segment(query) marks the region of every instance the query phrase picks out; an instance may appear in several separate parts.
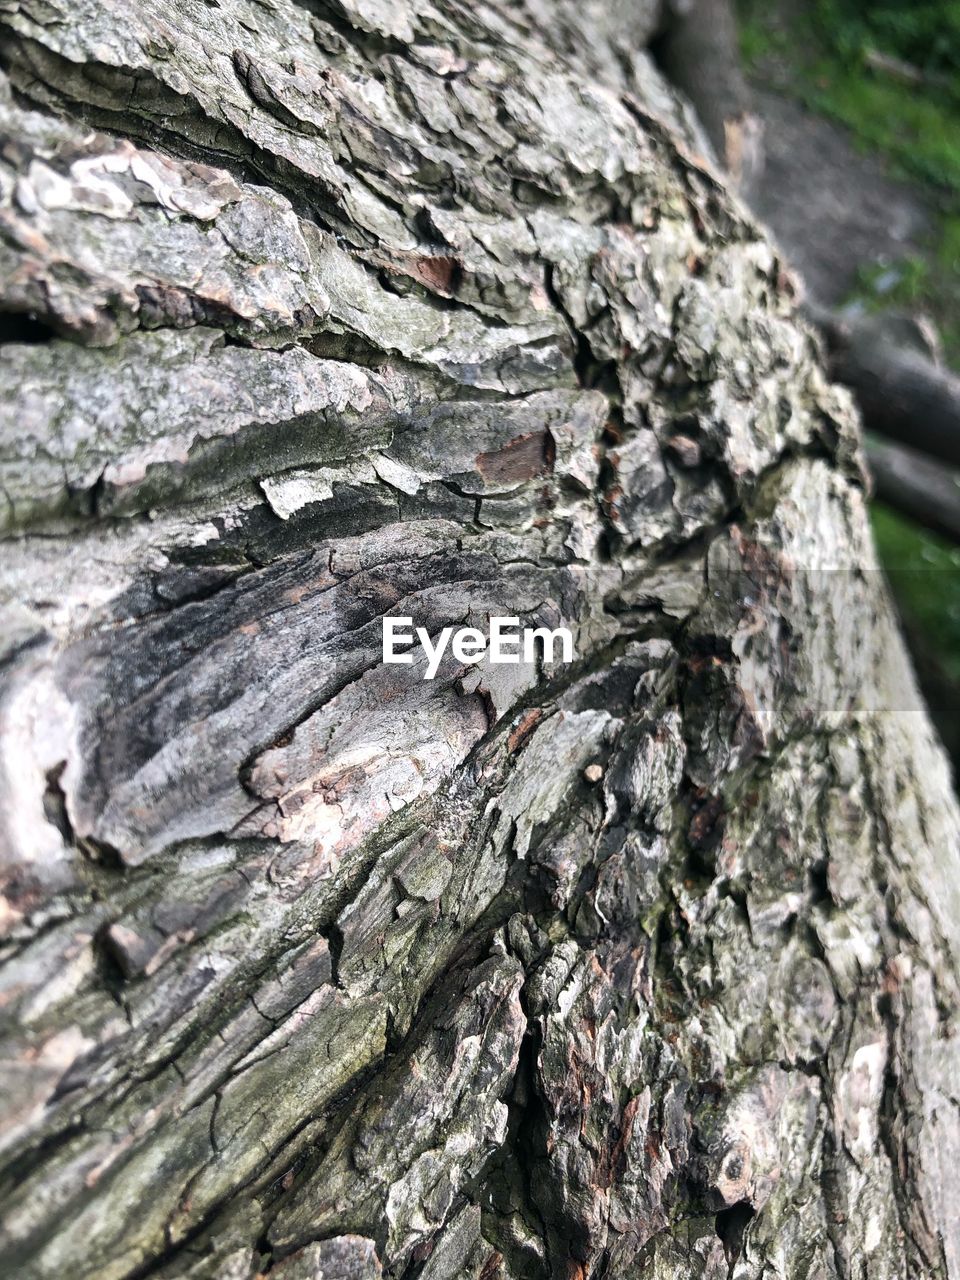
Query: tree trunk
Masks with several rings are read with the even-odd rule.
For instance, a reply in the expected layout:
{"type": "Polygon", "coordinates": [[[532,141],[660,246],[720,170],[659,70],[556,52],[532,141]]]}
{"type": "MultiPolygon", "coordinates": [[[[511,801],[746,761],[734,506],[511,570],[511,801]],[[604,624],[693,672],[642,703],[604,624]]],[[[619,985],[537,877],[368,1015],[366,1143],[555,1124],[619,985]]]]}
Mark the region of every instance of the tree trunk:
{"type": "Polygon", "coordinates": [[[737,23],[733,0],[666,0],[664,30],[658,44],[659,61],[673,84],[679,87],[693,104],[716,156],[723,164],[730,179],[745,198],[752,197],[760,183],[764,167],[763,122],[756,113],[752,93],[741,64],[737,23]]]}
{"type": "Polygon", "coordinates": [[[960,917],[958,819],[945,763],[918,700],[868,537],[856,422],[847,396],[829,386],[775,253],[697,154],[684,111],[631,40],[650,30],[654,7],[354,0],[0,0],[3,67],[0,258],[7,337],[0,359],[4,508],[0,816],[4,838],[2,1271],[21,1280],[154,1277],[477,1280],[960,1276],[957,988],[960,917]],[[437,676],[381,662],[382,616],[407,615],[431,631],[501,615],[574,631],[576,662],[472,666],[446,657],[437,676]]]}

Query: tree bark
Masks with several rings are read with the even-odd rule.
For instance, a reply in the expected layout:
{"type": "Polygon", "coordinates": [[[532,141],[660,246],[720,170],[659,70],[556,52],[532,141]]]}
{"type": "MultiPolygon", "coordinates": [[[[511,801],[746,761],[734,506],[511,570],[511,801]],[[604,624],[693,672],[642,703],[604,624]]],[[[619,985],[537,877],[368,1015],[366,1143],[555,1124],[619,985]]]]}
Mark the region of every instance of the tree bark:
{"type": "Polygon", "coordinates": [[[538,1279],[960,1277],[957,989],[960,912],[958,818],[945,761],[919,702],[868,535],[857,425],[849,397],[829,385],[776,254],[698,154],[685,110],[642,55],[623,57],[621,11],[571,5],[261,0],[0,0],[4,86],[0,159],[0,289],[13,340],[0,353],[4,513],[0,820],[4,837],[1,1265],[18,1278],[538,1279]],[[407,613],[430,631],[500,615],[574,630],[575,663],[424,667],[381,664],[381,617],[407,613]]]}

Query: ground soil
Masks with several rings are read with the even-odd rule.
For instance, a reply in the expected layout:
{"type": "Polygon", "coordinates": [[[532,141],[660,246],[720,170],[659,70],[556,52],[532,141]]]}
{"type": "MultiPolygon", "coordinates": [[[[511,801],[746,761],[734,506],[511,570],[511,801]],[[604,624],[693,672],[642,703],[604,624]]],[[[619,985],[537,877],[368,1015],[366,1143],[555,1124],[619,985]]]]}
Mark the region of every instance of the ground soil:
{"type": "Polygon", "coordinates": [[[890,265],[921,252],[932,220],[922,190],[892,178],[881,158],[859,151],[847,129],[813,113],[782,91],[763,83],[755,83],[756,109],[765,121],[766,169],[752,204],[805,280],[812,295],[823,304],[837,305],[849,298],[862,268],[890,265]]]}

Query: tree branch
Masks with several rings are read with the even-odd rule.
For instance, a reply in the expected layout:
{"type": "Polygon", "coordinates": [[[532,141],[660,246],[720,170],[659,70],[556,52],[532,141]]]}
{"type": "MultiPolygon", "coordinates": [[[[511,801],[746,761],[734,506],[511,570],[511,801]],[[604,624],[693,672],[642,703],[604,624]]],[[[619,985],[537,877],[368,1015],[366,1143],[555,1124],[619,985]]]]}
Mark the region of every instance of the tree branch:
{"type": "Polygon", "coordinates": [[[955,471],[949,470],[918,451],[869,437],[866,442],[866,451],[877,497],[919,524],[960,544],[960,478],[955,471]]]}
{"type": "Polygon", "coordinates": [[[874,432],[960,468],[960,377],[933,362],[931,347],[923,342],[918,326],[900,317],[847,318],[810,303],[806,309],[825,337],[832,375],[855,392],[868,431],[874,432]]]}

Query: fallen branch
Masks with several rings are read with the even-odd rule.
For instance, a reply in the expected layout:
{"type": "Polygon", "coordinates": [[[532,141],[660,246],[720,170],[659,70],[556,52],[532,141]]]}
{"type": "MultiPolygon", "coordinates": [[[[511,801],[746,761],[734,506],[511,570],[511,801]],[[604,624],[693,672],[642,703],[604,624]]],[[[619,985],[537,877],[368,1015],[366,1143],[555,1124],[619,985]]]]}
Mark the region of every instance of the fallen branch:
{"type": "Polygon", "coordinates": [[[867,430],[899,442],[915,450],[960,468],[960,377],[938,365],[921,339],[918,324],[900,318],[874,317],[855,319],[841,316],[810,303],[806,310],[826,339],[832,376],[855,392],[867,430]]]}
{"type": "Polygon", "coordinates": [[[960,544],[960,476],[913,449],[867,437],[866,451],[878,498],[915,522],[960,544]]]}
{"type": "Polygon", "coordinates": [[[930,71],[869,46],[864,52],[864,62],[874,72],[908,85],[949,90],[952,86],[952,77],[946,74],[930,71]]]}

